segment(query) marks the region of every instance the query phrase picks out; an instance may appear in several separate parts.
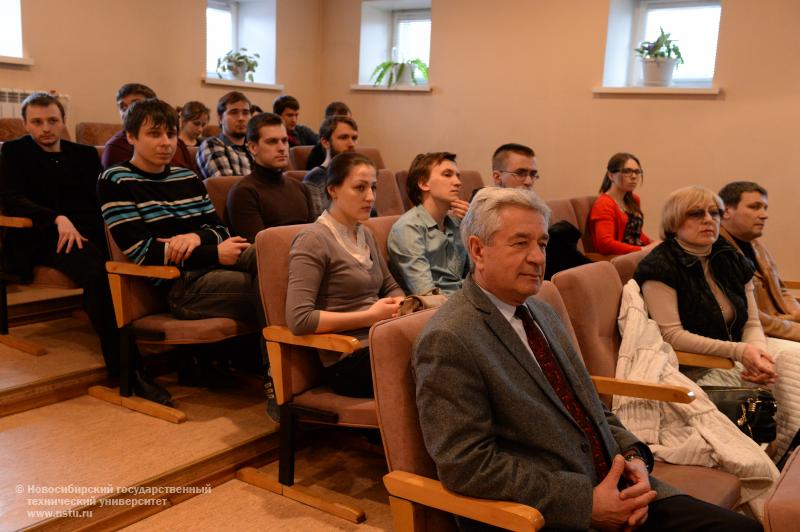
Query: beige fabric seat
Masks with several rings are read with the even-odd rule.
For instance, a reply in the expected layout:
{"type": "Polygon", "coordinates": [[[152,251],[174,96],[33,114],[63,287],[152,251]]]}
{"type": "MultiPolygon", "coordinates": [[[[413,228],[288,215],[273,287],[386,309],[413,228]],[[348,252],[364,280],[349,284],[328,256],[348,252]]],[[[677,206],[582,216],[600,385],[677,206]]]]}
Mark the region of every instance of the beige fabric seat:
{"type": "MultiPolygon", "coordinates": [[[[615,376],[617,358],[621,340],[616,321],[622,294],[622,285],[615,269],[609,262],[598,262],[559,272],[552,280],[560,295],[568,315],[561,318],[571,323],[584,361],[591,376],[615,376]]],[[[732,508],[739,499],[740,487],[739,479],[734,475],[714,469],[657,462],[653,475],[697,498],[727,508],[732,508]]],[[[610,396],[601,396],[609,406],[610,396]]]]}
{"type": "Polygon", "coordinates": [[[7,141],[12,140],[27,134],[23,122],[21,118],[0,118],[0,141],[7,141]]]}
{"type": "Polygon", "coordinates": [[[800,505],[798,505],[798,495],[800,491],[800,456],[800,449],[797,449],[787,461],[771,495],[767,500],[764,507],[764,532],[785,532],[797,530],[800,519],[800,505]]]}
{"type": "Polygon", "coordinates": [[[380,217],[402,214],[405,210],[401,194],[397,187],[397,183],[391,170],[381,169],[377,173],[377,189],[375,201],[375,207],[380,217]]]}
{"type": "Polygon", "coordinates": [[[81,122],[76,125],[76,142],[82,144],[98,146],[104,146],[109,139],[122,130],[122,125],[118,123],[81,122]]]}
{"type": "Polygon", "coordinates": [[[581,238],[578,242],[577,249],[593,261],[608,260],[615,256],[609,255],[602,255],[594,251],[590,229],[589,219],[592,207],[597,196],[583,196],[570,198],[548,200],[546,203],[551,208],[550,225],[563,221],[568,222],[577,228],[581,234],[581,238]]]}
{"type": "Polygon", "coordinates": [[[633,278],[636,269],[639,263],[651,250],[647,249],[643,249],[638,251],[615,257],[611,260],[611,263],[616,269],[620,278],[622,285],[625,285],[629,280],[633,278]]]}

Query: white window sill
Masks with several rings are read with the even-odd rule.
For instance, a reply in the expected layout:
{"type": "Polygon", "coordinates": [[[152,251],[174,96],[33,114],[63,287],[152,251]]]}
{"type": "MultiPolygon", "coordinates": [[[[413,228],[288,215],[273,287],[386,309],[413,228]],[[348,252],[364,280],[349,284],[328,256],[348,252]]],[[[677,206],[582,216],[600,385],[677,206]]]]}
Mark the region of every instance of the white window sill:
{"type": "Polygon", "coordinates": [[[30,66],[34,65],[34,59],[29,57],[20,57],[4,56],[0,56],[0,65],[13,65],[30,66]]]}
{"type": "Polygon", "coordinates": [[[396,85],[391,87],[370,85],[355,84],[350,86],[350,91],[378,92],[397,93],[395,92],[406,93],[432,93],[432,87],[430,84],[420,85],[396,85]]]}
{"type": "Polygon", "coordinates": [[[722,90],[718,87],[683,87],[679,86],[659,87],[633,86],[627,86],[625,87],[597,87],[592,90],[593,94],[602,95],[673,95],[718,96],[722,90]]]}
{"type": "Polygon", "coordinates": [[[207,85],[213,85],[231,87],[260,90],[279,91],[284,91],[284,85],[280,84],[271,84],[225,79],[221,79],[214,77],[203,77],[203,83],[207,85]]]}

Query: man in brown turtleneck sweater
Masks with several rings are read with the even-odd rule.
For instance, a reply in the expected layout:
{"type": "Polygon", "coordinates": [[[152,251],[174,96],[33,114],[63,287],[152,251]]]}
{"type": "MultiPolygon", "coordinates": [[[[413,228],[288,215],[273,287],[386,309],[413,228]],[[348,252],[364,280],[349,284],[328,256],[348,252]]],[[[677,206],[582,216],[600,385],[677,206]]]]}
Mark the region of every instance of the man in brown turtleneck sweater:
{"type": "Polygon", "coordinates": [[[297,180],[285,177],[283,173],[288,165],[288,136],[280,116],[270,113],[263,113],[251,118],[247,128],[247,147],[255,161],[253,172],[246,176],[232,187],[227,198],[227,221],[232,233],[243,237],[252,243],[259,231],[270,227],[314,222],[311,196],[305,186],[297,180]]]}

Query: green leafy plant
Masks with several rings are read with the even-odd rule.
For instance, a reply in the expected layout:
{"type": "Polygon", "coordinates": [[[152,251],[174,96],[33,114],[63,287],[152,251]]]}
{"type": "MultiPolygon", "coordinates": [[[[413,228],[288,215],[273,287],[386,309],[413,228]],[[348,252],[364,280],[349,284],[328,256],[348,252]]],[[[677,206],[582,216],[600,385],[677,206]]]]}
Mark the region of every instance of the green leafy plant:
{"type": "Polygon", "coordinates": [[[259,53],[247,54],[247,48],[241,48],[237,51],[230,51],[220,58],[218,58],[216,71],[219,78],[222,79],[222,73],[229,72],[235,77],[241,74],[246,74],[248,81],[253,82],[254,78],[253,74],[258,64],[258,60],[260,57],[259,53]]]}
{"type": "Polygon", "coordinates": [[[676,41],[669,38],[671,34],[666,32],[660,26],[660,36],[654,41],[641,41],[640,46],[634,50],[640,58],[667,58],[674,57],[677,64],[683,64],[684,61],[676,41]]]}
{"type": "Polygon", "coordinates": [[[428,66],[420,59],[417,58],[399,62],[389,60],[382,63],[377,66],[370,77],[370,80],[374,80],[374,86],[380,85],[384,79],[386,79],[388,88],[394,86],[398,83],[406,69],[411,69],[411,78],[413,85],[419,85],[420,81],[427,82],[429,73],[428,66]],[[421,79],[416,78],[418,72],[421,79]]]}

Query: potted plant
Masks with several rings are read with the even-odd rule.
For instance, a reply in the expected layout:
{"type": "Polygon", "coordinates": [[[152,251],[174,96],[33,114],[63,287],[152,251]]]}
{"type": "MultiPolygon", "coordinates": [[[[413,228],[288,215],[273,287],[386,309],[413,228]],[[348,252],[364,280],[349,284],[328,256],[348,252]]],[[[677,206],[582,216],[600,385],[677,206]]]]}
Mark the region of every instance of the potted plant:
{"type": "Polygon", "coordinates": [[[232,79],[244,81],[246,76],[248,81],[253,82],[254,80],[253,74],[258,64],[258,60],[260,57],[259,53],[247,54],[247,48],[242,48],[237,51],[232,50],[228,52],[222,57],[217,59],[217,76],[222,79],[222,73],[229,73],[232,79]]]}
{"type": "Polygon", "coordinates": [[[388,60],[378,65],[371,75],[370,80],[374,80],[374,86],[379,86],[385,79],[387,88],[400,85],[419,85],[420,81],[427,82],[429,73],[428,66],[420,59],[416,58],[400,62],[388,60]]]}
{"type": "Polygon", "coordinates": [[[666,33],[660,27],[660,35],[654,42],[644,41],[634,50],[641,59],[644,85],[649,86],[667,86],[671,84],[673,72],[677,65],[684,63],[680,50],[675,41],[670,39],[670,33],[666,33]]]}

